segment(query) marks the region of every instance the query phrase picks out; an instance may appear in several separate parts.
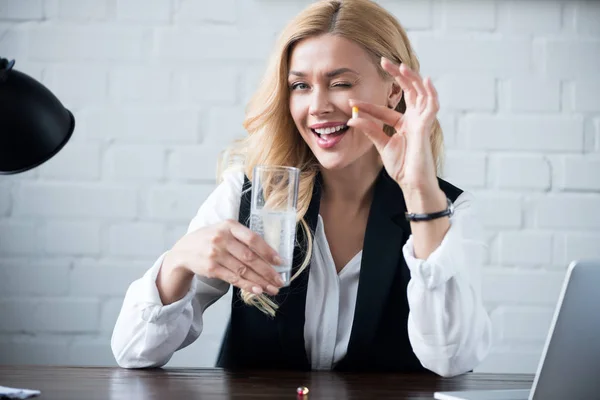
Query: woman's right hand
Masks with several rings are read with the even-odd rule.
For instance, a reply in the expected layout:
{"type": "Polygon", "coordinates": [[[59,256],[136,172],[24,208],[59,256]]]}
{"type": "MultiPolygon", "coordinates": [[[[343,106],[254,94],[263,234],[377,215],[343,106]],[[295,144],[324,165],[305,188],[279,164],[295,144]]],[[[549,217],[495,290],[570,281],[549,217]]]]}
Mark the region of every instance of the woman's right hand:
{"type": "Polygon", "coordinates": [[[237,221],[231,220],[226,221],[199,229],[182,237],[165,256],[157,281],[158,288],[164,303],[170,303],[173,297],[180,298],[189,290],[189,286],[194,275],[210,278],[217,278],[252,293],[260,294],[264,291],[275,296],[283,283],[272,265],[281,265],[282,261],[276,251],[267,244],[262,237],[237,221]],[[183,290],[182,285],[187,286],[187,290],[183,290]]]}

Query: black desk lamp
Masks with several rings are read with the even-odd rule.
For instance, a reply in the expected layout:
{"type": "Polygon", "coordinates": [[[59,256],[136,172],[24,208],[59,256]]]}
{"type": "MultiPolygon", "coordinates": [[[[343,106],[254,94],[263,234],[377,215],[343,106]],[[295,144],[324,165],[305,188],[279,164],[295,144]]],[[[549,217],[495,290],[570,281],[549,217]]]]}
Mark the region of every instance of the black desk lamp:
{"type": "Polygon", "coordinates": [[[63,148],[70,138],[74,129],[75,123],[74,117],[46,87],[29,76],[13,69],[15,62],[0,58],[0,174],[14,174],[26,171],[38,166],[51,158],[63,148]]]}

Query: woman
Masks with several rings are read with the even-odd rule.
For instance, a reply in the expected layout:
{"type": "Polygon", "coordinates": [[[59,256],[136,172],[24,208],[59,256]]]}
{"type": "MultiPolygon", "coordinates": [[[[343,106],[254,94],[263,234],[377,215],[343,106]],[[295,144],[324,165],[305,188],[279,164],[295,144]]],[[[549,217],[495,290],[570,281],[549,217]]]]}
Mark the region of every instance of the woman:
{"type": "Polygon", "coordinates": [[[129,288],[112,337],[112,349],[119,365],[129,368],[163,366],[176,351],[192,343],[202,332],[202,312],[234,286],[231,318],[217,365],[228,368],[280,368],[418,372],[429,370],[446,377],[473,370],[488,352],[491,341],[491,323],[471,278],[477,267],[477,225],[472,216],[470,195],[436,177],[441,162],[442,134],[436,115],[439,101],[431,81],[418,76],[419,64],[402,27],[388,12],[369,0],[327,0],[314,3],[294,19],[282,33],[263,82],[249,106],[245,126],[250,135],[229,150],[229,160],[244,160],[238,169],[233,163],[217,188],[201,206],[186,235],[156,261],[155,265],[129,288]],[[271,265],[279,264],[275,251],[247,228],[248,199],[253,166],[261,164],[297,166],[301,171],[298,207],[298,246],[294,266],[297,277],[285,288],[271,265]]]}

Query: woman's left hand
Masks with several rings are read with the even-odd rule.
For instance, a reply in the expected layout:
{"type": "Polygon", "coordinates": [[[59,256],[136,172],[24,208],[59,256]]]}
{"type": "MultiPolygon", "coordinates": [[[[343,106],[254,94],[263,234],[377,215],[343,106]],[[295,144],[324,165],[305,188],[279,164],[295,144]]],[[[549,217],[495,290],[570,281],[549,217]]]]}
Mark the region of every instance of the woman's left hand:
{"type": "Polygon", "coordinates": [[[422,79],[420,75],[402,63],[399,67],[383,57],[381,65],[395,80],[403,90],[406,107],[404,114],[383,106],[350,99],[350,105],[358,107],[358,116],[349,120],[348,125],[363,132],[371,139],[381,156],[384,166],[391,177],[398,183],[405,193],[410,192],[431,192],[440,188],[437,182],[436,163],[434,159],[430,140],[433,126],[439,107],[437,92],[429,78],[422,79]],[[395,129],[396,133],[390,137],[383,130],[383,122],[395,129]]]}

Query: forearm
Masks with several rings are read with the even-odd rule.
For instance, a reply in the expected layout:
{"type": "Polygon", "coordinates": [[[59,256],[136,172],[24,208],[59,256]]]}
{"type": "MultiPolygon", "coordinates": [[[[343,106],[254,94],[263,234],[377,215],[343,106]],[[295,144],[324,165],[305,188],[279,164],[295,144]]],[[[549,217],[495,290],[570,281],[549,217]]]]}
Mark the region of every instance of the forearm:
{"type": "MultiPolygon", "coordinates": [[[[450,226],[449,216],[428,221],[410,222],[413,239],[415,257],[419,259],[426,259],[439,246],[450,226]]],[[[404,195],[408,213],[432,213],[442,211],[446,208],[447,204],[445,193],[438,187],[424,190],[407,190],[404,195]]]]}
{"type": "Polygon", "coordinates": [[[177,253],[170,251],[165,256],[163,262],[156,279],[156,285],[162,304],[167,305],[171,304],[183,298],[189,291],[194,277],[194,273],[184,268],[181,262],[178,260],[177,253]]]}

